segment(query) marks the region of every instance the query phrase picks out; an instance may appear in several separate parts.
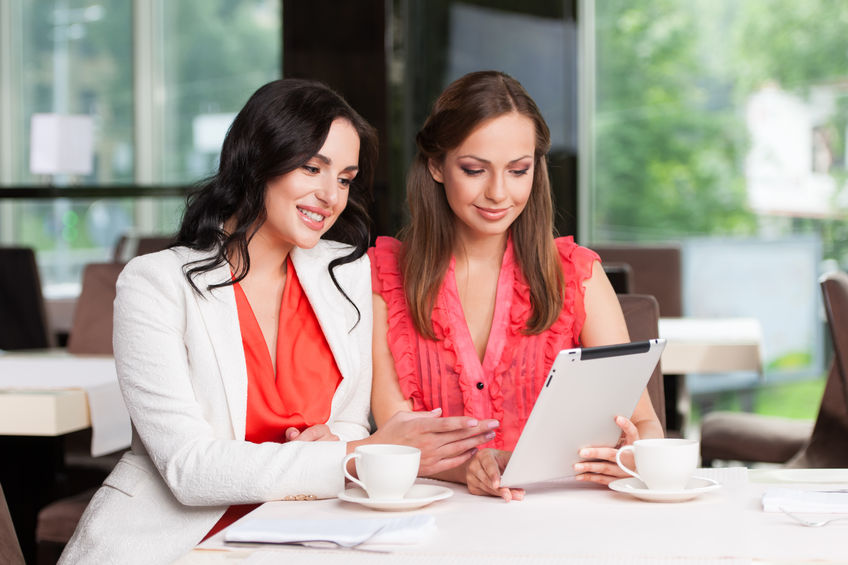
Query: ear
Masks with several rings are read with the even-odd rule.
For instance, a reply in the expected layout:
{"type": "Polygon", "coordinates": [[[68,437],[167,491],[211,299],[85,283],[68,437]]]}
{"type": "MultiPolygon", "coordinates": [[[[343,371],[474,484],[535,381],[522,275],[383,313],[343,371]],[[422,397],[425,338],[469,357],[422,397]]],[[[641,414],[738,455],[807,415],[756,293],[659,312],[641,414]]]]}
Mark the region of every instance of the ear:
{"type": "Polygon", "coordinates": [[[443,184],[443,175],[442,164],[436,162],[432,159],[428,159],[428,169],[433,179],[437,182],[443,184]]]}

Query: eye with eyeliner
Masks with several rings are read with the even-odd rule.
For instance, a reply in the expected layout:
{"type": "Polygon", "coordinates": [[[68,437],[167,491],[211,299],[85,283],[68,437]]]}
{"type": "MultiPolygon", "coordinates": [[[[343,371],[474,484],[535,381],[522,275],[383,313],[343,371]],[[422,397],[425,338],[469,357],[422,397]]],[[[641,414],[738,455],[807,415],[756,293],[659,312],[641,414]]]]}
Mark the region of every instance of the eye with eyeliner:
{"type": "Polygon", "coordinates": [[[484,169],[474,169],[467,167],[461,167],[462,170],[466,175],[471,176],[476,176],[482,174],[484,171],[484,169]]]}
{"type": "Polygon", "coordinates": [[[320,172],[320,168],[309,164],[305,164],[301,167],[308,173],[314,175],[319,173],[320,172]]]}

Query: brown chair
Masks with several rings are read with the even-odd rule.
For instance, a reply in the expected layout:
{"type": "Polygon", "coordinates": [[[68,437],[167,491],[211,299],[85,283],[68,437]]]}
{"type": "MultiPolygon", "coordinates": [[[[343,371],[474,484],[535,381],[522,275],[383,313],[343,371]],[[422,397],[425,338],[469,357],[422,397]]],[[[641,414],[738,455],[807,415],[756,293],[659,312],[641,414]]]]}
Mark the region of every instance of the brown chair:
{"type": "Polygon", "coordinates": [[[174,236],[149,236],[123,235],[119,239],[115,246],[113,257],[114,262],[125,263],[134,257],[162,250],[167,248],[174,242],[174,236]]]}
{"type": "Polygon", "coordinates": [[[660,317],[678,317],[683,315],[682,294],[682,253],[679,246],[667,244],[665,245],[595,245],[589,246],[601,256],[602,263],[624,263],[630,266],[632,293],[650,295],[655,297],[659,305],[660,317]]]}
{"type": "Polygon", "coordinates": [[[628,294],[633,293],[633,287],[632,283],[633,279],[632,269],[629,264],[621,262],[603,262],[602,264],[604,271],[616,294],[628,294]]]}
{"type": "Polygon", "coordinates": [[[704,418],[701,428],[701,450],[703,465],[709,465],[715,460],[779,463],[789,467],[832,468],[848,468],[848,345],[848,275],[838,272],[823,276],[821,283],[830,334],[834,345],[834,358],[829,371],[818,414],[815,423],[746,413],[714,412],[704,418]]]}
{"type": "Polygon", "coordinates": [[[113,305],[116,294],[116,281],[125,264],[122,263],[98,263],[87,265],[84,270],[81,292],[75,310],[67,347],[68,352],[75,354],[112,354],[112,327],[113,305]]]}
{"type": "MultiPolygon", "coordinates": [[[[649,295],[621,294],[618,297],[622,308],[630,337],[634,341],[639,341],[658,338],[659,307],[655,298],[649,295]]],[[[666,430],[666,420],[664,382],[659,362],[646,386],[653,405],[664,431],[666,430]]]]}
{"type": "Polygon", "coordinates": [[[44,349],[54,345],[46,315],[39,274],[33,250],[28,248],[0,248],[0,321],[0,350],[44,349]]]}
{"type": "Polygon", "coordinates": [[[21,549],[3,491],[1,484],[0,486],[0,563],[7,565],[24,565],[25,563],[21,549]]]}
{"type": "MultiPolygon", "coordinates": [[[[591,248],[600,255],[603,264],[627,264],[630,268],[628,285],[633,293],[654,296],[659,304],[660,317],[678,317],[683,315],[682,284],[682,251],[678,245],[670,244],[631,245],[617,244],[591,245],[591,248]]],[[[684,375],[664,375],[665,397],[665,406],[668,428],[676,434],[682,434],[685,417],[678,408],[681,399],[686,398],[684,375]]]]}

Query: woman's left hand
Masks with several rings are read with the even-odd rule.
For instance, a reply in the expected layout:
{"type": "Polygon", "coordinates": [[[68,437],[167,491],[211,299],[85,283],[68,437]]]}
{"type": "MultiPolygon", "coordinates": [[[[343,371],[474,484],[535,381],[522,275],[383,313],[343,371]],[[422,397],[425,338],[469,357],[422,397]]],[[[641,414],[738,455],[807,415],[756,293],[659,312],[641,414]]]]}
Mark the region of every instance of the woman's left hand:
{"type": "MultiPolygon", "coordinates": [[[[579,474],[574,477],[578,480],[593,482],[606,485],[617,479],[630,476],[619,468],[616,462],[616,455],[619,447],[632,444],[640,438],[638,429],[627,417],[617,416],[615,422],[622,429],[622,434],[616,447],[589,447],[581,449],[579,455],[585,460],[575,464],[574,468],[579,474]]],[[[622,463],[631,469],[635,469],[632,452],[627,452],[622,457],[622,463]]]]}
{"type": "Polygon", "coordinates": [[[307,428],[301,432],[297,428],[293,427],[288,428],[285,432],[285,437],[286,441],[337,441],[340,439],[330,429],[326,424],[318,424],[307,428]]]}

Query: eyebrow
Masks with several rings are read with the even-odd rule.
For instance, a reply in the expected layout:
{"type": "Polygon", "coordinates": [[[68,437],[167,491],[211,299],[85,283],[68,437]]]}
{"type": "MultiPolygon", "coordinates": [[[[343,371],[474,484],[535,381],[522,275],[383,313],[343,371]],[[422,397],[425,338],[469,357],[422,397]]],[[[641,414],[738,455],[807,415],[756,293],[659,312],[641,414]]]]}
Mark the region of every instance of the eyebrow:
{"type": "MultiPolygon", "coordinates": [[[[492,163],[489,160],[481,158],[471,154],[461,155],[456,158],[460,159],[465,158],[470,158],[478,161],[484,163],[488,164],[492,163]]],[[[534,157],[531,155],[524,155],[514,159],[508,162],[509,166],[510,165],[522,160],[534,157]]]]}
{"type": "MultiPolygon", "coordinates": [[[[327,165],[331,165],[333,160],[319,153],[315,153],[314,157],[322,162],[327,165]]],[[[348,172],[358,171],[359,169],[358,165],[351,165],[342,170],[344,172],[348,172]]]]}

